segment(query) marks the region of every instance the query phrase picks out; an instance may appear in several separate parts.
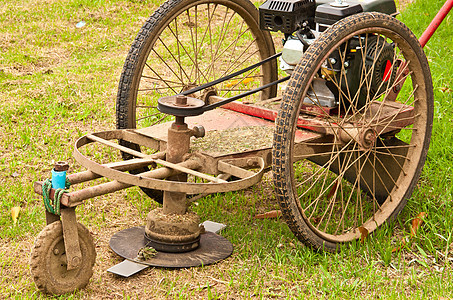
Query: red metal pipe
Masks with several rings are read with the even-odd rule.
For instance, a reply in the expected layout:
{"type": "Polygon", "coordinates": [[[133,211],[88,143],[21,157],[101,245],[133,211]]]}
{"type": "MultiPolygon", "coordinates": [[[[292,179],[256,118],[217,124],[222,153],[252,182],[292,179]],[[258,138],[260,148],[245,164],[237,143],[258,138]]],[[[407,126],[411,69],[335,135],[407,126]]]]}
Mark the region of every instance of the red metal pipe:
{"type": "Polygon", "coordinates": [[[420,38],[419,41],[422,47],[424,47],[428,41],[437,29],[444,19],[448,13],[449,13],[453,6],[453,0],[447,0],[437,14],[420,38]]]}

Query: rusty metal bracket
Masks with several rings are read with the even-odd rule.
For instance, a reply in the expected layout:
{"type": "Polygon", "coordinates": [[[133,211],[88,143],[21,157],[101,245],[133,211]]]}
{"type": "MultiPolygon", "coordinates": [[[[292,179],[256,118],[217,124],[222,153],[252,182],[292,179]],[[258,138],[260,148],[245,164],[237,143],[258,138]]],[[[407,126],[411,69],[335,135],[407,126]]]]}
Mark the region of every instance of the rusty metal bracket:
{"type": "Polygon", "coordinates": [[[60,216],[54,214],[46,210],[45,209],[46,225],[48,225],[52,223],[56,222],[60,220],[60,216]]]}
{"type": "Polygon", "coordinates": [[[63,235],[66,255],[67,263],[67,270],[72,270],[77,268],[81,265],[82,261],[82,257],[79,240],[78,233],[77,223],[76,219],[75,208],[61,208],[61,219],[63,231],[63,235]]]}
{"type": "MultiPolygon", "coordinates": [[[[90,135],[90,138],[86,136],[80,138],[75,144],[74,155],[75,159],[86,168],[94,173],[98,174],[121,183],[159,190],[174,192],[183,192],[189,194],[211,193],[226,192],[241,189],[255,184],[260,181],[264,171],[265,163],[263,159],[259,157],[256,158],[258,162],[259,170],[252,176],[239,180],[231,182],[225,182],[218,178],[201,173],[194,170],[199,167],[196,159],[183,162],[179,164],[175,164],[156,159],[155,162],[164,166],[163,170],[171,170],[183,173],[191,174],[211,181],[210,183],[193,183],[172,181],[171,184],[166,180],[158,179],[153,173],[159,169],[140,174],[134,175],[116,170],[97,163],[84,156],[78,149],[85,145],[94,142],[91,138],[99,140],[119,139],[123,138],[121,129],[116,131],[100,132],[90,135]],[[194,166],[182,166],[186,163],[193,162],[194,166]]],[[[114,146],[119,150],[132,153],[131,149],[114,146]]],[[[141,152],[137,152],[132,154],[140,155],[143,158],[150,158],[141,152]]]]}

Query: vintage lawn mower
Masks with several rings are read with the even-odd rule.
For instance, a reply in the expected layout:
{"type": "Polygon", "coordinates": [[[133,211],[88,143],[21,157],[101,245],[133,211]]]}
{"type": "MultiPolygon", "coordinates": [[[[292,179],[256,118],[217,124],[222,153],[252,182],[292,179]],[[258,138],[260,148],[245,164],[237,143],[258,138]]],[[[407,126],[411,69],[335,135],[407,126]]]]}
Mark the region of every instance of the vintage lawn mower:
{"type": "Polygon", "coordinates": [[[422,48],[453,5],[453,1],[449,0],[420,40],[402,23],[394,18],[397,12],[394,0],[319,0],[268,0],[257,10],[249,0],[167,0],[146,22],[139,32],[128,54],[120,80],[116,106],[117,129],[85,135],[75,142],[74,157],[87,171],[66,176],[67,164],[59,161],[52,172],[52,181],[35,182],[34,189],[44,197],[47,225],[38,236],[31,255],[31,272],[38,288],[46,293],[61,294],[85,287],[91,277],[96,255],[93,240],[88,230],[76,220],[75,208],[90,198],[135,186],[164,206],[149,212],[144,226],[126,229],[114,235],[109,242],[112,250],[135,265],[177,268],[212,264],[229,256],[234,251],[230,242],[200,225],[200,217],[189,209],[190,203],[208,194],[244,189],[258,183],[265,172],[272,168],[275,191],[285,221],[300,241],[317,250],[338,251],[340,244],[360,238],[363,231],[370,233],[387,220],[395,217],[403,209],[419,178],[429,147],[433,118],[433,87],[428,63],[422,48]],[[111,181],[69,192],[64,188],[102,177],[111,181]],[[283,51],[275,53],[271,31],[283,33],[283,51]],[[280,97],[277,85],[286,81],[286,87],[280,97]]]}

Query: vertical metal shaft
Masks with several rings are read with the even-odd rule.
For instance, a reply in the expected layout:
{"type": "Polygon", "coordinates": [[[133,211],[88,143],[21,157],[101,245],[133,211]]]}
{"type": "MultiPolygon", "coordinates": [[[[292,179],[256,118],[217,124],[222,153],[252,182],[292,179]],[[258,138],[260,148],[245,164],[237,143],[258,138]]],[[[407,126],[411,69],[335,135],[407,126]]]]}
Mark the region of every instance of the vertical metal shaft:
{"type": "MultiPolygon", "coordinates": [[[[189,152],[190,144],[190,138],[192,133],[188,126],[184,121],[184,117],[179,117],[177,115],[175,121],[168,130],[168,138],[166,156],[166,160],[173,163],[179,163],[183,161],[183,157],[189,152]]],[[[185,214],[187,210],[186,193],[172,192],[165,191],[163,201],[163,214],[177,214],[181,215],[185,214]]],[[[187,174],[180,174],[168,178],[168,180],[177,181],[187,181],[187,174]]],[[[188,99],[184,96],[179,96],[176,100],[177,105],[185,105],[188,99]]]]}

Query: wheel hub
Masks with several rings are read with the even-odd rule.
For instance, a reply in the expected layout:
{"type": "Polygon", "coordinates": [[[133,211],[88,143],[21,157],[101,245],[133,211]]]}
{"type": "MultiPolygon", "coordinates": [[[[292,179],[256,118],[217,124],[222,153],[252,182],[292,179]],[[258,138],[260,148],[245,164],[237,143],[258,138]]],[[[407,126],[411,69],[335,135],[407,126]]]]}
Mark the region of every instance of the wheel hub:
{"type": "Polygon", "coordinates": [[[370,149],[374,146],[376,141],[377,135],[374,129],[370,128],[365,128],[360,131],[360,133],[358,143],[362,149],[370,149]]]}
{"type": "Polygon", "coordinates": [[[214,96],[218,96],[218,94],[215,88],[212,87],[204,90],[203,90],[201,98],[204,103],[209,104],[210,104],[209,98],[214,96]]]}
{"type": "Polygon", "coordinates": [[[361,128],[357,125],[348,125],[341,127],[338,131],[338,135],[341,141],[345,144],[349,143],[352,140],[358,144],[360,149],[365,150],[371,149],[376,143],[377,135],[376,130],[370,127],[365,127],[361,128]]]}

